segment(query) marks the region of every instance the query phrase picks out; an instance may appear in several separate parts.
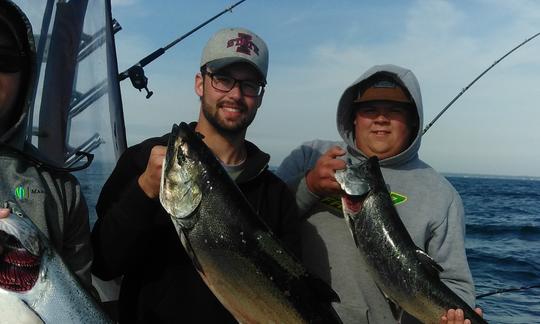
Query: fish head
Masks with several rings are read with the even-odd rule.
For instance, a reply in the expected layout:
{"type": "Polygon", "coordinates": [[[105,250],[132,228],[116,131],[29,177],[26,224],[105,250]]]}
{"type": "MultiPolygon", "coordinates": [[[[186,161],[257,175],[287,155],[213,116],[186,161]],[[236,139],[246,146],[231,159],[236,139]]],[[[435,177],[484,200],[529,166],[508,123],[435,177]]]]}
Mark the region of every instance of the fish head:
{"type": "Polygon", "coordinates": [[[361,163],[347,165],[346,169],[336,170],[335,175],[336,181],[338,182],[345,193],[350,196],[364,196],[370,191],[381,186],[385,187],[385,185],[379,165],[378,158],[374,156],[361,163]]]}
{"type": "Polygon", "coordinates": [[[0,289],[19,293],[29,291],[33,288],[39,277],[43,252],[43,248],[37,227],[27,218],[20,213],[12,211],[8,217],[0,219],[0,245],[2,248],[0,252],[0,289]]]}
{"type": "Polygon", "coordinates": [[[350,227],[354,227],[353,224],[359,216],[366,198],[370,193],[381,188],[381,186],[386,190],[384,182],[377,157],[372,157],[361,163],[353,164],[348,164],[346,168],[335,172],[335,178],[345,193],[342,197],[342,207],[345,218],[350,227]]]}
{"type": "Polygon", "coordinates": [[[199,135],[189,128],[188,124],[182,123],[179,125],[174,125],[169,139],[167,151],[163,164],[160,191],[160,201],[165,210],[175,219],[178,220],[180,225],[188,228],[192,226],[195,220],[191,217],[201,202],[207,176],[207,171],[201,162],[204,158],[204,151],[199,150],[202,140],[199,135]]]}

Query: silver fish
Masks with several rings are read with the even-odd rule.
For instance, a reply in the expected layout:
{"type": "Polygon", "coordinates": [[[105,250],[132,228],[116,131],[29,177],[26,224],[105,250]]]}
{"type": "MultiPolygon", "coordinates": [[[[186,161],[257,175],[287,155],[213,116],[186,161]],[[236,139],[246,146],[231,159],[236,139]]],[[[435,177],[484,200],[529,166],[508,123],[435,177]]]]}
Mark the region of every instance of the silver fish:
{"type": "Polygon", "coordinates": [[[299,261],[282,246],[255,212],[237,186],[199,136],[186,123],[173,127],[164,164],[159,200],[170,215],[185,248],[206,285],[240,323],[341,323],[330,302],[339,300],[334,291],[321,280],[310,275],[299,261]]]}
{"type": "Polygon", "coordinates": [[[48,240],[34,224],[21,211],[14,203],[10,203],[11,213],[8,217],[0,219],[0,236],[2,251],[0,251],[0,323],[113,323],[101,309],[96,301],[81,285],[72,273],[66,266],[59,255],[50,245],[48,240]]]}
{"type": "Polygon", "coordinates": [[[364,163],[350,166],[345,169],[336,172],[336,179],[347,194],[342,197],[343,212],[361,256],[368,266],[368,270],[376,283],[388,299],[410,314],[425,323],[439,323],[440,318],[449,309],[461,308],[472,323],[487,323],[479,315],[439,279],[439,272],[444,270],[428,255],[415,245],[407,230],[398,215],[386,186],[376,157],[372,157],[364,163]]]}

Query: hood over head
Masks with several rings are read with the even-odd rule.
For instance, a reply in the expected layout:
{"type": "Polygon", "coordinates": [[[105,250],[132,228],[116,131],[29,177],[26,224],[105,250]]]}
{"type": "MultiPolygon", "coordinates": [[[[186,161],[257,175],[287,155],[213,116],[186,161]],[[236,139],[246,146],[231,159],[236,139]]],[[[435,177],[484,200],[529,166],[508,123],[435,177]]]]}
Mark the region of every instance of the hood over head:
{"type": "Polygon", "coordinates": [[[340,135],[347,145],[349,153],[360,160],[364,160],[368,158],[365,154],[358,149],[355,143],[355,139],[354,126],[353,122],[355,114],[353,103],[359,100],[359,94],[361,90],[366,88],[374,78],[382,77],[391,80],[399,85],[408,92],[412,101],[412,107],[416,108],[418,119],[418,125],[410,145],[402,152],[392,157],[387,158],[380,161],[380,166],[388,166],[402,164],[417,156],[421,141],[421,132],[423,128],[423,109],[420,88],[419,84],[413,72],[405,68],[395,65],[388,64],[384,65],[377,65],[370,68],[348,87],[342,95],[338,104],[337,115],[337,127],[340,135]]]}
{"type": "Polygon", "coordinates": [[[30,22],[26,16],[19,7],[9,0],[0,0],[0,28],[5,29],[1,32],[8,32],[17,45],[17,49],[22,59],[22,64],[21,88],[14,107],[15,115],[13,115],[9,128],[4,133],[0,134],[0,142],[22,150],[24,146],[28,124],[28,115],[34,93],[36,68],[36,54],[34,38],[30,22]]]}

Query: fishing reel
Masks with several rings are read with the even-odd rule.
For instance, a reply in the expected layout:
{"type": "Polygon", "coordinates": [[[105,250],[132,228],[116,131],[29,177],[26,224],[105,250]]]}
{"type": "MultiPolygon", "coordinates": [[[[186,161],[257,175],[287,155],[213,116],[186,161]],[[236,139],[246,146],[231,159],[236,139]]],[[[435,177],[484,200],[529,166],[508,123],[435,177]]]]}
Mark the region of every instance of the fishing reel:
{"type": "Polygon", "coordinates": [[[143,67],[139,64],[133,66],[127,70],[127,75],[130,79],[133,86],[140,91],[143,89],[147,92],[146,97],[148,99],[153,95],[153,91],[150,91],[147,86],[148,84],[148,78],[145,76],[143,67]]]}
{"type": "Polygon", "coordinates": [[[218,14],[204,22],[172,42],[163,48],[160,48],[156,50],[131,67],[127,70],[119,74],[119,82],[129,77],[134,87],[140,91],[144,88],[147,92],[146,99],[150,98],[153,94],[153,92],[147,89],[148,78],[144,74],[143,67],[156,59],[163,54],[167,50],[198,30],[227,12],[233,12],[231,10],[246,0],[240,0],[233,5],[228,7],[218,14]]]}

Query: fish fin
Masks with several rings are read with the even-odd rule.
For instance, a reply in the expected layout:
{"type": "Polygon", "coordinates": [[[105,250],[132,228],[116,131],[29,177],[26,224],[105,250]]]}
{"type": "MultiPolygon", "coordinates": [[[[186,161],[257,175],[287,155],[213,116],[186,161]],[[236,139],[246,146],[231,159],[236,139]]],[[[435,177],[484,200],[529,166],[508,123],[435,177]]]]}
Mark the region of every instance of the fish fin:
{"type": "Polygon", "coordinates": [[[389,305],[389,307],[394,318],[398,323],[400,323],[404,310],[399,305],[399,304],[392,300],[383,290],[378,287],[380,291],[385,298],[389,305]]]}
{"type": "Polygon", "coordinates": [[[445,270],[436,262],[427,253],[420,249],[417,249],[416,252],[418,258],[426,270],[432,275],[436,277],[439,277],[439,273],[445,270]]]}
{"type": "Polygon", "coordinates": [[[324,281],[321,279],[312,275],[308,278],[309,286],[317,296],[318,296],[320,300],[332,302],[341,302],[339,295],[324,281]]]}
{"type": "Polygon", "coordinates": [[[394,319],[400,323],[404,310],[396,303],[389,299],[387,299],[390,307],[390,309],[394,317],[394,319]]]}
{"type": "Polygon", "coordinates": [[[358,242],[354,229],[354,224],[352,220],[349,216],[348,214],[344,214],[345,219],[356,246],[359,247],[358,242]]]}
{"type": "Polygon", "coordinates": [[[205,275],[204,271],[195,253],[195,252],[190,243],[187,239],[183,229],[180,229],[180,237],[182,244],[183,245],[193,264],[196,269],[201,275],[205,275]]]}

